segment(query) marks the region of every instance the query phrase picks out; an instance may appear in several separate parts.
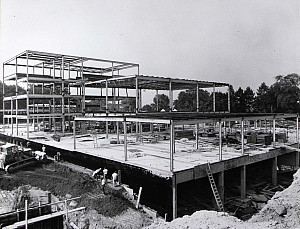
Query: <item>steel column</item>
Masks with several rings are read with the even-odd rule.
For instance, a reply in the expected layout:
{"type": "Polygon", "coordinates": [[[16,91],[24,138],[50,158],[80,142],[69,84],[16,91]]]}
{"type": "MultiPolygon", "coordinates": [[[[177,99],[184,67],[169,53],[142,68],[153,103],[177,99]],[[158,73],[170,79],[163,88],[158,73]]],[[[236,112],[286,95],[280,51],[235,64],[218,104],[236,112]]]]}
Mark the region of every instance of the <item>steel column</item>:
{"type": "Polygon", "coordinates": [[[124,158],[126,162],[127,160],[127,129],[126,118],[124,118],[123,126],[124,130],[124,158]]]}
{"type": "Polygon", "coordinates": [[[27,139],[29,139],[29,71],[28,67],[29,61],[28,63],[29,59],[28,61],[29,56],[28,55],[28,51],[26,51],[26,71],[27,79],[26,83],[27,97],[26,101],[27,109],[26,107],[27,117],[27,139]]]}
{"type": "Polygon", "coordinates": [[[244,119],[242,119],[241,122],[241,140],[242,148],[241,146],[242,154],[243,156],[244,154],[244,119]]]}
{"type": "Polygon", "coordinates": [[[222,161],[222,122],[220,119],[219,124],[219,161],[222,161]]]}

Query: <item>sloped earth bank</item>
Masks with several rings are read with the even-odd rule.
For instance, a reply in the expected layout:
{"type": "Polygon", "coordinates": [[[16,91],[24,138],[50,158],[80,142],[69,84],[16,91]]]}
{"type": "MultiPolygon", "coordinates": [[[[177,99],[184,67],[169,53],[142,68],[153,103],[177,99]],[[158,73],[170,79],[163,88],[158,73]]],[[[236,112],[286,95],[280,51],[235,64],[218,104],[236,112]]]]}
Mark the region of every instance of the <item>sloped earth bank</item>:
{"type": "Polygon", "coordinates": [[[218,229],[230,228],[243,229],[248,229],[279,228],[277,229],[285,228],[300,228],[300,169],[294,175],[294,181],[288,188],[281,192],[277,192],[268,202],[260,212],[247,221],[242,221],[232,216],[230,216],[226,213],[222,213],[213,211],[200,211],[196,212],[190,216],[186,216],[176,219],[169,223],[163,223],[153,224],[146,228],[159,228],[163,229],[172,228],[177,229],[181,228],[198,229],[202,228],[209,229],[207,228],[218,229]]]}
{"type": "MultiPolygon", "coordinates": [[[[143,226],[150,225],[153,221],[147,214],[135,209],[131,203],[116,193],[104,195],[98,182],[93,179],[87,174],[75,171],[76,170],[57,163],[49,163],[49,164],[25,170],[19,171],[13,174],[6,174],[1,171],[0,174],[0,190],[5,190],[6,194],[10,192],[15,193],[18,188],[27,185],[38,188],[42,190],[49,191],[60,199],[82,196],[80,200],[73,202],[73,208],[82,206],[86,207],[86,211],[70,214],[70,221],[81,226],[78,228],[142,228],[143,226]]],[[[7,207],[10,211],[9,206],[7,207]]]]}

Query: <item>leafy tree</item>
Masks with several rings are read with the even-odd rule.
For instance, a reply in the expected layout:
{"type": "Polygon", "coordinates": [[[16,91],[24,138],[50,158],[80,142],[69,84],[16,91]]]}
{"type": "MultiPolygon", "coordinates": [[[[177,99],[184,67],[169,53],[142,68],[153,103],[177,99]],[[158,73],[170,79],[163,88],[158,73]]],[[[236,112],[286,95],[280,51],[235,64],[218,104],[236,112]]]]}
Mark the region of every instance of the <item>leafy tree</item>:
{"type": "Polygon", "coordinates": [[[169,111],[170,107],[169,109],[169,101],[170,101],[167,95],[163,94],[157,94],[159,95],[155,95],[155,98],[154,96],[153,101],[155,109],[153,110],[156,110],[157,99],[158,101],[158,109],[160,112],[163,108],[165,111],[169,111]]]}
{"type": "Polygon", "coordinates": [[[263,81],[257,90],[256,95],[254,102],[254,108],[255,112],[260,112],[264,113],[271,112],[271,102],[270,89],[263,81]]]}
{"type": "MultiPolygon", "coordinates": [[[[179,111],[196,111],[197,109],[197,99],[196,90],[187,90],[185,91],[181,91],[178,96],[178,97],[174,102],[174,107],[179,111]]],[[[202,111],[207,111],[211,110],[212,103],[209,92],[199,89],[199,110],[202,111]]]]}
{"type": "Polygon", "coordinates": [[[250,87],[247,87],[245,91],[244,91],[245,107],[245,112],[250,113],[248,112],[253,112],[254,110],[254,99],[255,95],[253,91],[250,87]]]}
{"type": "Polygon", "coordinates": [[[154,112],[155,112],[155,104],[152,103],[151,105],[149,104],[147,104],[142,107],[142,111],[149,112],[149,113],[154,112]]]}
{"type": "Polygon", "coordinates": [[[299,86],[300,82],[300,76],[295,73],[284,76],[280,75],[275,77],[276,82],[272,85],[270,90],[271,96],[272,94],[274,98],[274,102],[276,99],[276,104],[271,104],[275,107],[274,112],[283,112],[287,113],[291,112],[293,113],[298,112],[298,104],[300,92],[299,86]]]}

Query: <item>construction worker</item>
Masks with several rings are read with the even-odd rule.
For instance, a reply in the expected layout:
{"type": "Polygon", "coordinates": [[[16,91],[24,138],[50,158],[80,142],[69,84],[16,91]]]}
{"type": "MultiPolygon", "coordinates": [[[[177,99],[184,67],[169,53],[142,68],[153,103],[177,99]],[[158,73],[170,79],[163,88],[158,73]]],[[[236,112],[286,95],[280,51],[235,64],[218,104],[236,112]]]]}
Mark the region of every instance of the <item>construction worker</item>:
{"type": "Polygon", "coordinates": [[[0,169],[4,169],[3,170],[5,169],[5,164],[6,154],[2,153],[0,153],[0,169]]]}
{"type": "Polygon", "coordinates": [[[105,190],[104,187],[105,189],[106,180],[104,177],[101,182],[101,185],[103,193],[105,194],[105,190]]]}
{"type": "Polygon", "coordinates": [[[108,171],[105,167],[103,170],[103,179],[107,179],[106,178],[108,171]]]}
{"type": "Polygon", "coordinates": [[[45,152],[46,148],[44,144],[42,147],[42,152],[45,152]]]}
{"type": "Polygon", "coordinates": [[[92,175],[93,178],[97,180],[101,179],[100,178],[100,173],[102,169],[103,168],[98,168],[100,169],[95,170],[92,175]]]}
{"type": "Polygon", "coordinates": [[[112,174],[112,178],[113,186],[116,186],[117,182],[117,179],[118,175],[116,171],[112,174]]]}

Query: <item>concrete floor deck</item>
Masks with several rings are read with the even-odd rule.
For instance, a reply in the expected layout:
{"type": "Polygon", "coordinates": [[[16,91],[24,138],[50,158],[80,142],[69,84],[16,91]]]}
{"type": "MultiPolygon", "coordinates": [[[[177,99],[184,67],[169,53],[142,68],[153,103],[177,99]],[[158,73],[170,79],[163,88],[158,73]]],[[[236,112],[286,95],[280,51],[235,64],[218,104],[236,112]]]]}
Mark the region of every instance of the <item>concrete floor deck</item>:
{"type": "MultiPolygon", "coordinates": [[[[137,142],[132,144],[128,143],[128,159],[125,163],[124,156],[124,144],[110,144],[110,140],[117,136],[114,134],[110,134],[107,140],[104,134],[98,134],[97,139],[98,147],[94,148],[94,143],[92,135],[84,134],[86,135],[76,135],[76,151],[91,155],[141,167],[150,171],[154,174],[164,177],[171,177],[170,166],[170,140],[161,140],[156,143],[145,143],[137,142]]],[[[199,149],[195,147],[195,140],[188,140],[186,139],[176,140],[176,150],[174,156],[174,172],[183,171],[208,162],[213,163],[219,161],[219,150],[217,138],[199,137],[199,149]]],[[[74,140],[72,134],[66,134],[66,136],[62,137],[60,142],[54,141],[52,137],[53,133],[38,131],[33,131],[32,125],[30,128],[30,139],[39,143],[45,144],[47,153],[47,145],[71,151],[74,151],[74,140]]],[[[222,149],[222,160],[225,160],[242,157],[239,145],[224,145],[222,149]]],[[[267,153],[270,149],[275,149],[271,146],[266,146],[250,144],[245,144],[245,153],[250,156],[267,153]]],[[[26,129],[24,124],[19,124],[19,137],[26,139],[26,129]]],[[[289,143],[295,143],[296,130],[290,129],[288,134],[289,136],[289,143]]],[[[135,142],[135,135],[128,133],[128,140],[135,142]]],[[[11,129],[7,128],[4,134],[11,135],[11,129]]],[[[120,135],[120,140],[124,139],[123,135],[120,135]]],[[[276,147],[283,144],[276,143],[276,147]]],[[[285,131],[278,128],[277,131],[285,131]]],[[[14,133],[12,136],[16,136],[14,133]]]]}

